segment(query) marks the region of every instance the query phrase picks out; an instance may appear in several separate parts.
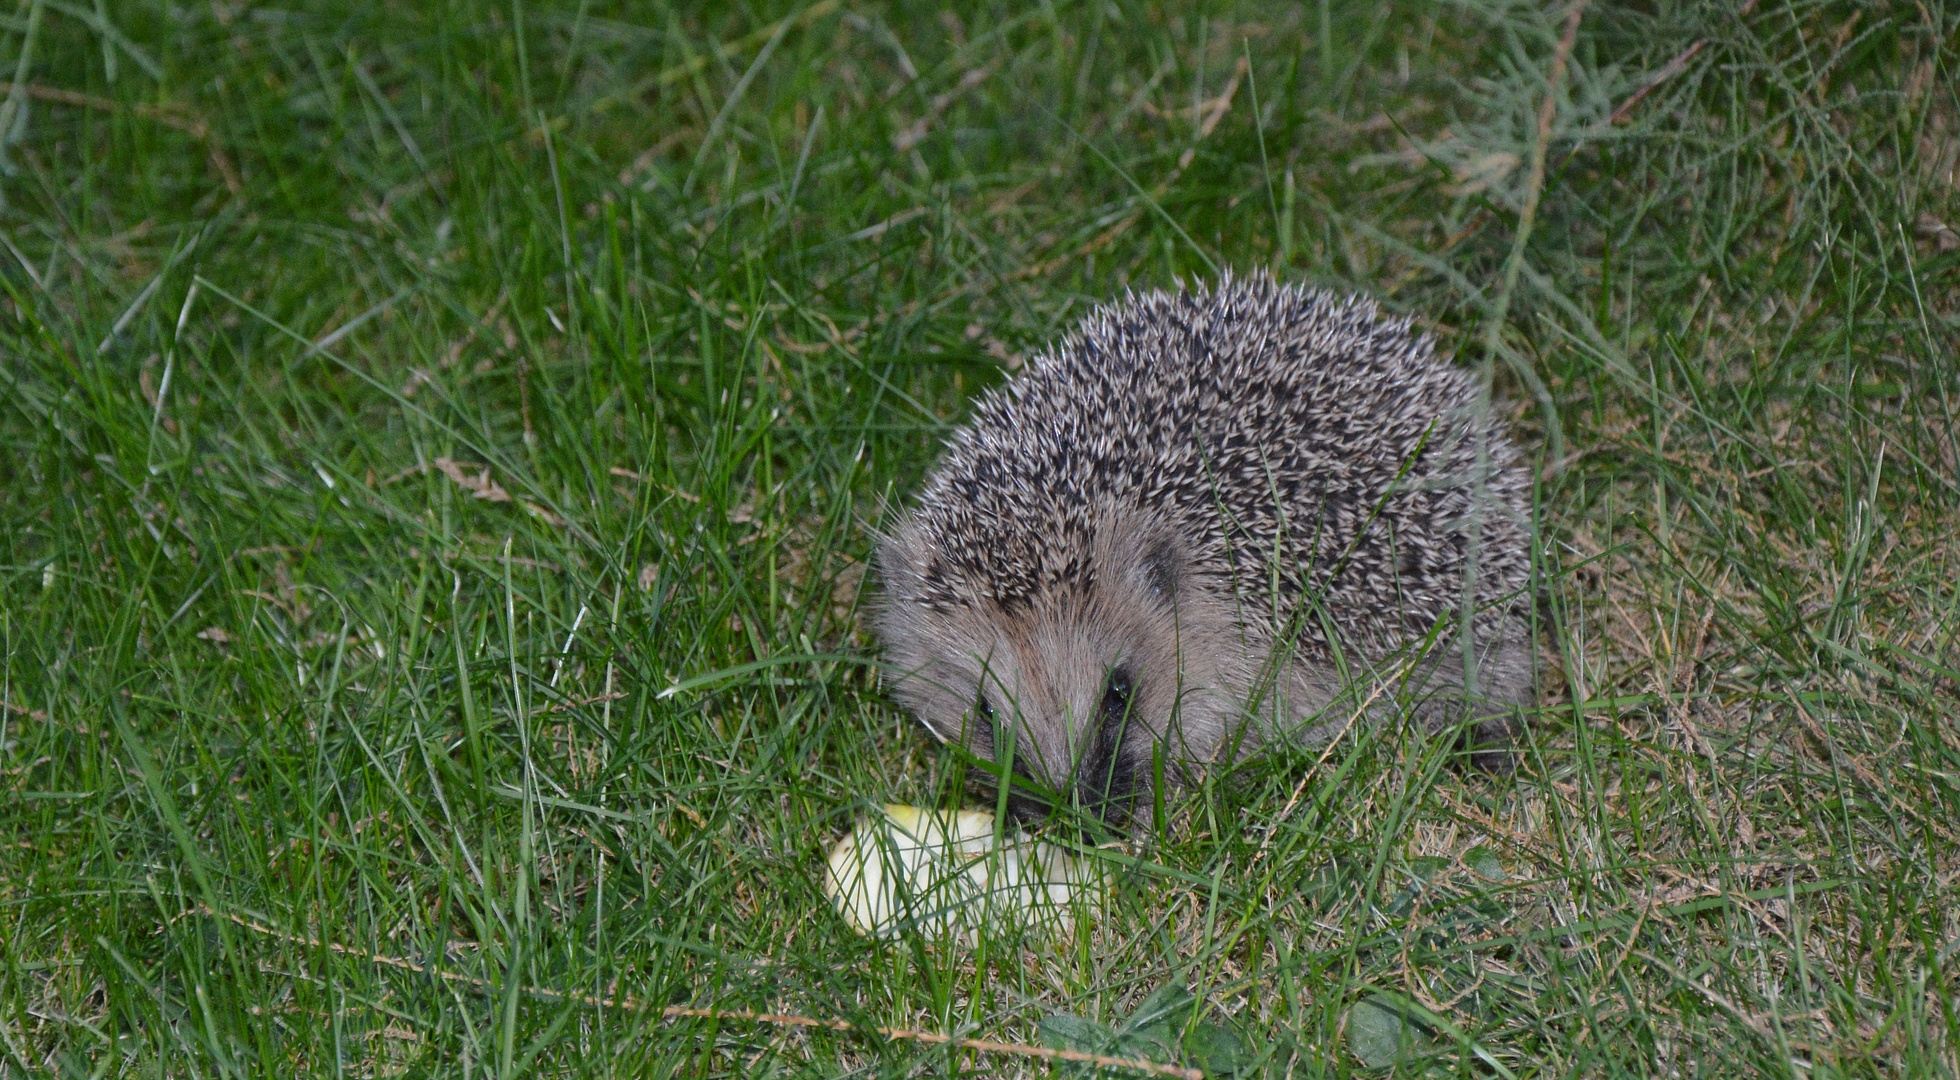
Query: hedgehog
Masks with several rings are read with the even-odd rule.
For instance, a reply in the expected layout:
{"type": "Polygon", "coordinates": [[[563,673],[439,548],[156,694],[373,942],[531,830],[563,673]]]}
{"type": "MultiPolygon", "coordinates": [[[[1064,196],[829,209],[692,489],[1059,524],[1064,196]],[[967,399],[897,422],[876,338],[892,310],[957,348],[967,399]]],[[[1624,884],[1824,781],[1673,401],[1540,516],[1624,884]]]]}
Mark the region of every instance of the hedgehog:
{"type": "Polygon", "coordinates": [[[1019,817],[1045,817],[1066,806],[1120,826],[1153,784],[1178,784],[1276,741],[1322,746],[1355,720],[1400,716],[1427,732],[1461,731],[1478,765],[1506,769],[1515,719],[1536,694],[1529,583],[1532,540],[1529,473],[1475,377],[1438,357],[1429,339],[1368,299],[1282,284],[1265,275],[1224,276],[1213,285],[1146,294],[1096,308],[1050,349],[980,400],[912,501],[881,534],[874,560],[883,591],[874,616],[892,694],[937,736],[992,761],[1019,817]]]}

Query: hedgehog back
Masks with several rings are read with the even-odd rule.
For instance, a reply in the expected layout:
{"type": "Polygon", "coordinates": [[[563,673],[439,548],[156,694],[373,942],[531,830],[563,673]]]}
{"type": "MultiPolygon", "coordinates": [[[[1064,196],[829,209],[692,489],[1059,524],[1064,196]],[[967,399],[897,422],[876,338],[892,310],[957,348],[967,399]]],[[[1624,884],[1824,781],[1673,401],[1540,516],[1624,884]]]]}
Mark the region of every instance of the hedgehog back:
{"type": "Polygon", "coordinates": [[[1187,562],[1209,587],[1236,593],[1251,626],[1302,613],[1301,642],[1325,648],[1328,626],[1352,643],[1384,649],[1405,643],[1460,610],[1467,573],[1475,572],[1479,624],[1494,623],[1516,605],[1528,578],[1527,478],[1469,375],[1442,362],[1406,320],[1384,319],[1372,301],[1252,280],[1227,280],[1198,292],[1154,293],[1097,309],[1049,353],[981,401],[921,493],[912,521],[934,544],[916,600],[939,611],[988,599],[1009,611],[1090,589],[1088,558],[1099,514],[1112,507],[1168,518],[1187,546],[1187,562]]]}

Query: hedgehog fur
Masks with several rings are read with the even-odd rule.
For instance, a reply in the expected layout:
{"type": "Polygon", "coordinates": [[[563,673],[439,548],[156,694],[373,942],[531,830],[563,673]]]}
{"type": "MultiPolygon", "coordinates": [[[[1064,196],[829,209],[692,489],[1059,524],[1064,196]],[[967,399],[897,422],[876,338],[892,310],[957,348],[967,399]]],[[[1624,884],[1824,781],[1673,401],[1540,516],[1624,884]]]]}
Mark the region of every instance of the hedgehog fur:
{"type": "Polygon", "coordinates": [[[876,618],[894,694],[936,734],[998,761],[1012,756],[1015,804],[1027,815],[1061,794],[1105,817],[1121,818],[1167,760],[1174,778],[1279,738],[1322,743],[1356,717],[1412,716],[1430,731],[1469,722],[1486,748],[1502,741],[1512,717],[1535,693],[1527,591],[1531,542],[1528,474],[1472,377],[1437,358],[1427,339],[1368,300],[1228,275],[1210,287],[1136,296],[1095,310],[1048,352],[979,402],[916,497],[881,540],[876,562],[884,587],[876,618]]]}

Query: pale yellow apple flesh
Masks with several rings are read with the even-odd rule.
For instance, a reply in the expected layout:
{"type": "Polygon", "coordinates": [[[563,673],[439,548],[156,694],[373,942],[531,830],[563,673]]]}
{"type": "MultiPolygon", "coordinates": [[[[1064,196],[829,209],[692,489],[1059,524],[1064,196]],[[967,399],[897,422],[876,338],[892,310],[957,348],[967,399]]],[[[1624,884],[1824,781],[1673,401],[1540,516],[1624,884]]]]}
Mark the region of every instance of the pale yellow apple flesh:
{"type": "Polygon", "coordinates": [[[1067,924],[1078,914],[1093,913],[1101,901],[1101,873],[1084,859],[1055,845],[1030,840],[1011,830],[997,834],[994,814],[978,810],[940,811],[890,803],[879,814],[867,815],[832,849],[825,872],[824,891],[852,927],[862,934],[885,935],[910,927],[925,932],[949,930],[967,936],[983,923],[1010,920],[1052,927],[1067,924]]]}

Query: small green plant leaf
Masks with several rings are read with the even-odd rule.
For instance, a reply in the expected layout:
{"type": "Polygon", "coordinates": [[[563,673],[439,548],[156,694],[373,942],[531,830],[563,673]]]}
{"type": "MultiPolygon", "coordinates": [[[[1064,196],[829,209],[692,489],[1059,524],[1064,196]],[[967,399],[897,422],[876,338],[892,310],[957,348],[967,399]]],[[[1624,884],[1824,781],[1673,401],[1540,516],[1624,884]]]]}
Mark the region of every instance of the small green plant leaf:
{"type": "MultiPolygon", "coordinates": [[[[1192,1022],[1202,1002],[1181,984],[1170,983],[1150,993],[1117,1029],[1072,1014],[1052,1014],[1040,1020],[1039,1035],[1042,1043],[1051,1048],[1161,1062],[1181,1062],[1198,1067],[1209,1075],[1232,1076],[1249,1067],[1255,1057],[1241,1036],[1228,1026],[1208,1021],[1192,1022]]],[[[1063,1070],[1073,1076],[1082,1067],[1069,1062],[1063,1070]]]]}
{"type": "Polygon", "coordinates": [[[1042,1044],[1052,1049],[1076,1051],[1086,1053],[1105,1053],[1115,1042],[1115,1034],[1106,1026],[1076,1015],[1058,1013],[1043,1017],[1037,1027],[1042,1044]]]}
{"type": "Polygon", "coordinates": [[[1487,846],[1480,845],[1470,849],[1464,856],[1464,862],[1475,874],[1490,881],[1497,882],[1505,881],[1507,877],[1501,859],[1493,849],[1487,846]]]}
{"type": "Polygon", "coordinates": [[[1433,880],[1447,869],[1450,860],[1435,856],[1421,856],[1410,859],[1410,869],[1417,878],[1425,883],[1433,880]]]}
{"type": "Polygon", "coordinates": [[[1198,1001],[1183,985],[1173,982],[1159,988],[1146,997],[1124,1023],[1125,1030],[1135,1031],[1158,1026],[1181,1027],[1198,1001]]]}
{"type": "Polygon", "coordinates": [[[1203,1022],[1196,1025],[1184,1041],[1183,1049],[1186,1059],[1200,1068],[1209,1075],[1235,1075],[1253,1064],[1254,1056],[1241,1037],[1231,1029],[1219,1024],[1203,1022]]]}
{"type": "Polygon", "coordinates": [[[1356,1003],[1348,1010],[1347,1033],[1350,1049],[1363,1064],[1373,1068],[1385,1068],[1400,1060],[1422,1053],[1430,1046],[1430,1037],[1410,1013],[1393,1000],[1383,996],[1376,996],[1356,1003]]]}
{"type": "Polygon", "coordinates": [[[1209,1021],[1193,1021],[1202,1004],[1200,999],[1179,983],[1169,983],[1148,995],[1127,1020],[1117,1043],[1119,1054],[1158,1060],[1180,1060],[1213,1075],[1232,1075],[1247,1067],[1253,1059],[1241,1037],[1229,1027],[1209,1021]]]}

